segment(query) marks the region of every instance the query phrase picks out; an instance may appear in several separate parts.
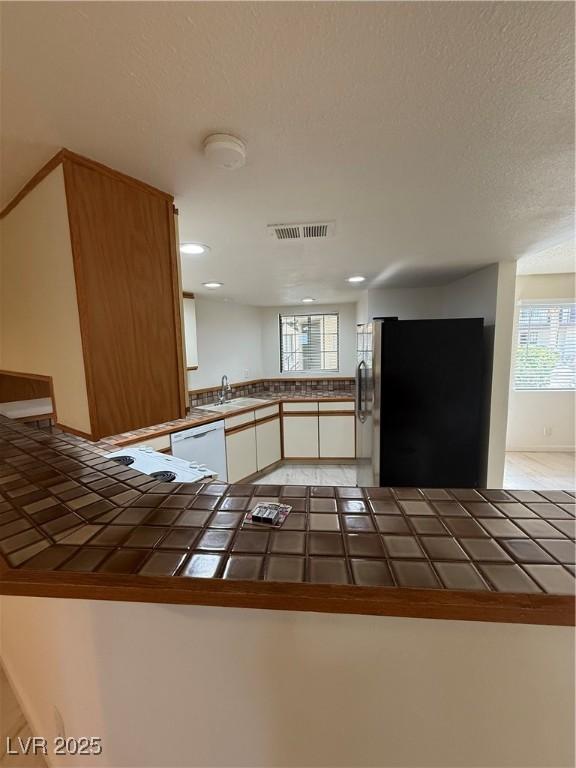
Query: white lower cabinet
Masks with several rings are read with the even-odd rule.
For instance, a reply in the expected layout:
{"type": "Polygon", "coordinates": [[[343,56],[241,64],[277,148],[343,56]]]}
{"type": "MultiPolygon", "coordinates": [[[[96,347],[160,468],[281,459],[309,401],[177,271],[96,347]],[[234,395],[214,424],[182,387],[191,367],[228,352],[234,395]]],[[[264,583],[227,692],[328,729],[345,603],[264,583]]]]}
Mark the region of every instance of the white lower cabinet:
{"type": "Polygon", "coordinates": [[[354,458],[355,454],[355,419],[353,414],[351,415],[336,415],[326,416],[320,415],[319,420],[319,456],[322,458],[354,458]]]}
{"type": "Polygon", "coordinates": [[[285,416],[283,420],[284,442],[284,454],[285,458],[319,458],[318,426],[318,418],[316,414],[311,416],[285,416]]]}
{"type": "Polygon", "coordinates": [[[257,471],[256,450],[256,428],[254,426],[226,435],[226,446],[227,460],[228,482],[232,483],[237,482],[257,471]]]}
{"type": "Polygon", "coordinates": [[[279,417],[278,418],[256,425],[256,446],[257,468],[259,471],[281,460],[281,445],[280,422],[279,417]]]}

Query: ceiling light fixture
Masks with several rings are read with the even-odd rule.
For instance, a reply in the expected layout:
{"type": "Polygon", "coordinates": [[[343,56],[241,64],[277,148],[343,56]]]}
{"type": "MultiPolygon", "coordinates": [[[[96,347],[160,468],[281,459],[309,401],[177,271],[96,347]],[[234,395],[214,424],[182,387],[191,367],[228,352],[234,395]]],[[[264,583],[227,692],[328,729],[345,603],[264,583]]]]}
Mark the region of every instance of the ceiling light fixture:
{"type": "Polygon", "coordinates": [[[360,275],[355,275],[357,276],[352,276],[346,279],[350,283],[360,283],[365,281],[366,279],[365,277],[360,275]]]}
{"type": "Polygon", "coordinates": [[[312,303],[316,301],[316,299],[311,297],[306,297],[301,300],[302,303],[312,303]]]}
{"type": "Polygon", "coordinates": [[[199,243],[187,242],[189,243],[181,243],[180,248],[181,253],[188,255],[200,255],[206,253],[210,250],[209,246],[199,243]]]}
{"type": "Polygon", "coordinates": [[[220,282],[214,281],[209,281],[211,282],[207,282],[203,283],[203,286],[209,289],[216,289],[222,287],[223,287],[224,284],[220,282]]]}

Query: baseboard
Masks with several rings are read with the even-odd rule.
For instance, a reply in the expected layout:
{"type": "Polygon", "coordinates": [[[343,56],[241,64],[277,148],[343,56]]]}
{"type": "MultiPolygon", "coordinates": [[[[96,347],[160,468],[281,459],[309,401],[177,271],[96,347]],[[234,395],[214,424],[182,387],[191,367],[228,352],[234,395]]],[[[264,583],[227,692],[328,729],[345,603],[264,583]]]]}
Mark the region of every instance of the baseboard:
{"type": "Polygon", "coordinates": [[[553,452],[561,452],[574,453],[576,449],[575,445],[551,445],[548,444],[544,445],[539,445],[519,446],[521,447],[514,446],[506,448],[506,453],[532,453],[536,452],[540,453],[553,452]]]}

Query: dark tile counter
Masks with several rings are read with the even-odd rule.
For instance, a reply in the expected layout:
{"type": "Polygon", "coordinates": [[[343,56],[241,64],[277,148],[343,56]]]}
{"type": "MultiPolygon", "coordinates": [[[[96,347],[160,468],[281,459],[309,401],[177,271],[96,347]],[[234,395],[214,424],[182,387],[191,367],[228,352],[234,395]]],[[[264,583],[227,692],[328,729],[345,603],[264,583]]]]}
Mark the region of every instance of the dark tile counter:
{"type": "Polygon", "coordinates": [[[529,491],[281,486],[271,485],[163,484],[106,458],[106,445],[95,446],[71,435],[52,435],[0,417],[0,593],[235,606],[534,623],[573,624],[574,618],[576,497],[573,491],[529,491]],[[242,526],[245,512],[260,500],[279,500],[293,507],[281,530],[242,526]]]}

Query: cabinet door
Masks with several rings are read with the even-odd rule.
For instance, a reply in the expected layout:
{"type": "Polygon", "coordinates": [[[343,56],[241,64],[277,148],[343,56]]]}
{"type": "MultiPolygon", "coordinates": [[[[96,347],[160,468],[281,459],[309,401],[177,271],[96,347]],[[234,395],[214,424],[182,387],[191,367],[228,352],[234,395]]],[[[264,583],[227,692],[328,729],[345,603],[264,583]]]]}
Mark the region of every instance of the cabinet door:
{"type": "Polygon", "coordinates": [[[319,441],[320,457],[325,458],[354,458],[355,454],[355,417],[352,415],[320,415],[319,420],[319,441]]]}
{"type": "Polygon", "coordinates": [[[257,468],[259,471],[279,461],[281,456],[280,420],[278,418],[256,425],[256,436],[257,468]]]}
{"type": "Polygon", "coordinates": [[[241,480],[257,471],[256,456],[256,432],[255,427],[250,427],[233,433],[226,436],[227,469],[228,475],[228,482],[233,483],[241,480]]]}
{"type": "Polygon", "coordinates": [[[287,458],[316,458],[319,456],[318,447],[318,416],[286,416],[283,421],[284,439],[284,456],[287,458]]]}

